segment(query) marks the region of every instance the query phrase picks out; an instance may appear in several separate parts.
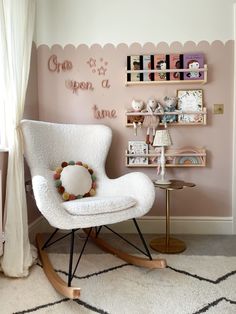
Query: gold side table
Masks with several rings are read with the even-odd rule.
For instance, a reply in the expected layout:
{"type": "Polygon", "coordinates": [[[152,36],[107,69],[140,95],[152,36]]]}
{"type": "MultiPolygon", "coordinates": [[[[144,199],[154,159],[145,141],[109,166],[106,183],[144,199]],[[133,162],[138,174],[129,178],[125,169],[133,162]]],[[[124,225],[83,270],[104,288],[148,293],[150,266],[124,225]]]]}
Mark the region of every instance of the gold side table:
{"type": "Polygon", "coordinates": [[[170,184],[163,185],[153,182],[155,187],[166,190],[166,233],[165,237],[161,237],[151,240],[150,245],[151,248],[161,253],[165,253],[170,254],[183,252],[186,248],[186,246],[184,242],[178,239],[171,237],[170,236],[170,191],[175,190],[180,190],[184,188],[185,187],[193,187],[196,185],[193,183],[191,183],[179,180],[170,180],[170,184]]]}

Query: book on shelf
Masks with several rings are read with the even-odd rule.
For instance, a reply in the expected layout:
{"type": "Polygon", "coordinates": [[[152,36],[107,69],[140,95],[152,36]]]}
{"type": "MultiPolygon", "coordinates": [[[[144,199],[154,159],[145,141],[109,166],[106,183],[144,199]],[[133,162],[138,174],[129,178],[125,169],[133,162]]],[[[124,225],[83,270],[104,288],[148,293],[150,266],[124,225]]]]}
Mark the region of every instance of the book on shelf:
{"type": "MultiPolygon", "coordinates": [[[[137,155],[139,154],[143,155],[148,154],[148,144],[145,143],[145,141],[129,141],[128,144],[128,153],[131,154],[137,155]]],[[[132,157],[128,157],[128,163],[129,165],[133,164],[140,165],[147,165],[148,163],[148,157],[142,156],[136,156],[132,157]]]]}
{"type": "Polygon", "coordinates": [[[185,53],[183,59],[184,70],[185,69],[190,69],[190,71],[188,72],[184,72],[184,80],[204,80],[204,73],[203,71],[199,72],[200,71],[194,71],[194,70],[205,67],[204,66],[204,54],[202,53],[185,53]]]}
{"type": "MultiPolygon", "coordinates": [[[[154,56],[152,55],[143,55],[143,70],[153,70],[154,68],[154,56]]],[[[147,73],[143,73],[143,81],[154,81],[154,73],[150,73],[146,72],[147,73]]]]}
{"type": "MultiPolygon", "coordinates": [[[[170,53],[169,58],[170,69],[183,69],[183,54],[171,54],[170,53]]],[[[170,75],[170,80],[183,80],[184,76],[184,74],[183,72],[179,72],[175,71],[177,72],[171,72],[170,75]]]]}
{"type": "Polygon", "coordinates": [[[193,113],[178,114],[178,122],[185,123],[203,123],[203,114],[201,113],[203,110],[203,90],[199,89],[194,89],[192,90],[178,90],[177,93],[178,100],[177,109],[183,112],[195,112],[193,113]]]}
{"type": "MultiPolygon", "coordinates": [[[[154,55],[154,69],[157,70],[164,70],[169,69],[169,55],[165,54],[158,54],[154,55]]],[[[169,73],[163,72],[157,72],[159,73],[155,73],[155,81],[164,81],[169,80],[169,73]]]]}
{"type": "MultiPolygon", "coordinates": [[[[127,70],[142,70],[143,68],[143,56],[139,55],[130,55],[132,56],[127,56],[127,70]]],[[[127,81],[143,81],[143,73],[137,72],[135,73],[127,73],[127,81]]]]}

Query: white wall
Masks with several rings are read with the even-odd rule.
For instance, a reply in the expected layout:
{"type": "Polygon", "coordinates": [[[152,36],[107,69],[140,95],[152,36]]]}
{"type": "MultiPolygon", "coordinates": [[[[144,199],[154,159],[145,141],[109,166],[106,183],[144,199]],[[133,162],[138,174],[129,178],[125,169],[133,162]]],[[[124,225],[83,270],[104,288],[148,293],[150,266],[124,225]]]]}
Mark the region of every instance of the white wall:
{"type": "Polygon", "coordinates": [[[50,46],[56,43],[63,45],[70,43],[76,45],[83,43],[89,45],[96,43],[103,45],[107,43],[111,43],[115,44],[124,43],[129,44],[135,42],[143,43],[150,42],[157,43],[161,41],[170,42],[177,41],[184,42],[190,40],[197,42],[204,40],[211,42],[217,39],[224,42],[230,39],[234,39],[233,30],[233,4],[236,0],[149,0],[143,1],[129,0],[37,0],[37,15],[35,39],[37,45],[46,44],[50,46]]]}

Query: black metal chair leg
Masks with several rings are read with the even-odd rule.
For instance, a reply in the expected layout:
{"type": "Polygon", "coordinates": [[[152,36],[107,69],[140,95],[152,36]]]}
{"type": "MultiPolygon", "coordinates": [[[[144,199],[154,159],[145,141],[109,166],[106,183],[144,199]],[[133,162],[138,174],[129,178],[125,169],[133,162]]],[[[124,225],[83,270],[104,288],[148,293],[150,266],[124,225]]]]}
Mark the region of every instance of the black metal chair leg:
{"type": "Polygon", "coordinates": [[[98,226],[100,227],[96,227],[96,236],[97,238],[103,226],[98,226]]]}
{"type": "Polygon", "coordinates": [[[52,233],[48,239],[44,244],[42,248],[42,250],[45,249],[50,241],[58,231],[60,229],[56,228],[54,232],[52,233]]]}
{"type": "Polygon", "coordinates": [[[69,265],[68,280],[68,287],[72,286],[71,285],[72,277],[73,279],[72,272],[73,259],[74,247],[74,231],[75,233],[74,228],[71,233],[71,241],[70,252],[69,265]]]}
{"type": "Polygon", "coordinates": [[[152,260],[152,257],[150,252],[146,243],[139,227],[135,218],[133,218],[134,223],[140,237],[145,249],[150,260],[152,260]]]}
{"type": "Polygon", "coordinates": [[[88,240],[90,236],[92,229],[92,227],[91,227],[88,233],[84,244],[82,248],[78,259],[76,265],[74,269],[74,272],[73,272],[71,280],[72,280],[74,276],[80,261],[83,254],[86,246],[88,242],[88,240]]]}

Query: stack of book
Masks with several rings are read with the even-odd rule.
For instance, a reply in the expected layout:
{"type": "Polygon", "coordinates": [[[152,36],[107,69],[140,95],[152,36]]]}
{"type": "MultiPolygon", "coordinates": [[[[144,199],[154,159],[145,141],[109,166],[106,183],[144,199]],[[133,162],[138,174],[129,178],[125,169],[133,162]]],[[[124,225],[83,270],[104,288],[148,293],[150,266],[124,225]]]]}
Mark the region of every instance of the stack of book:
{"type": "Polygon", "coordinates": [[[204,72],[197,70],[204,67],[204,53],[186,53],[184,54],[165,54],[143,55],[135,55],[127,56],[127,70],[132,72],[127,72],[127,81],[153,81],[194,80],[204,80],[204,72]],[[186,72],[179,72],[178,69],[190,69],[186,72]],[[177,71],[169,72],[164,70],[172,69],[177,71]],[[158,72],[153,72],[149,70],[158,70],[158,72]]]}

